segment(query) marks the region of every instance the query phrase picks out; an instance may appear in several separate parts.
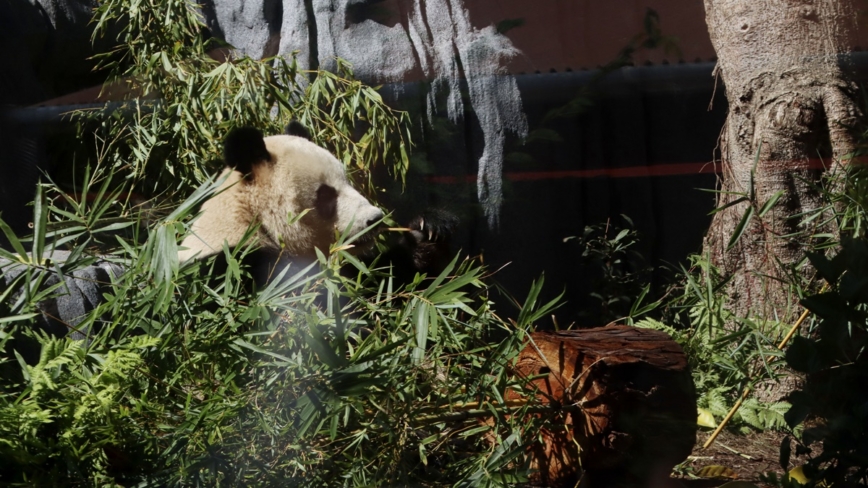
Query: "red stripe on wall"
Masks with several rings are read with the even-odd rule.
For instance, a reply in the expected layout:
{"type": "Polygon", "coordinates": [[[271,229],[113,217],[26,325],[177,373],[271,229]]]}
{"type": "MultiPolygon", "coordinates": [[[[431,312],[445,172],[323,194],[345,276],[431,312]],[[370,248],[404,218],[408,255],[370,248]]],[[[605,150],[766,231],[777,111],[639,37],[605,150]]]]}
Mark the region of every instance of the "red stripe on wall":
{"type": "MultiPolygon", "coordinates": [[[[555,180],[573,178],[577,179],[602,177],[615,178],[629,178],[705,174],[721,173],[721,165],[708,162],[700,163],[681,163],[657,164],[650,166],[637,166],[621,168],[607,168],[576,170],[524,172],[508,172],[504,174],[504,179],[517,182],[522,181],[555,180]]],[[[461,182],[468,183],[476,183],[476,175],[467,175],[463,177],[439,175],[436,176],[429,176],[425,179],[430,183],[453,184],[461,182]]],[[[829,160],[815,159],[792,162],[794,167],[812,169],[826,169],[829,164],[829,160]]],[[[853,161],[864,165],[868,159],[862,157],[853,161]]]]}
{"type": "MultiPolygon", "coordinates": [[[[598,177],[621,178],[697,174],[718,172],[715,165],[711,163],[685,163],[681,164],[664,164],[649,166],[638,166],[622,168],[609,168],[574,170],[526,172],[508,172],[504,174],[504,178],[510,181],[524,181],[553,180],[573,178],[594,178],[598,177]]],[[[476,175],[461,176],[427,176],[427,181],[432,183],[453,184],[461,182],[476,183],[476,175]]]]}

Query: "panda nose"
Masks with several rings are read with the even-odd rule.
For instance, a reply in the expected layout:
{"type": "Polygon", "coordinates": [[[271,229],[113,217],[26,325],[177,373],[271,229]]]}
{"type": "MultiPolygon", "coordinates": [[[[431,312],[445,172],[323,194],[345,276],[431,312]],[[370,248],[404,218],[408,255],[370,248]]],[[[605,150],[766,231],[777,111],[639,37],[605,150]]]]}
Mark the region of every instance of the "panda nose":
{"type": "Polygon", "coordinates": [[[367,226],[371,226],[375,224],[383,218],[384,216],[383,212],[379,210],[377,210],[377,212],[368,219],[366,224],[367,226]]]}

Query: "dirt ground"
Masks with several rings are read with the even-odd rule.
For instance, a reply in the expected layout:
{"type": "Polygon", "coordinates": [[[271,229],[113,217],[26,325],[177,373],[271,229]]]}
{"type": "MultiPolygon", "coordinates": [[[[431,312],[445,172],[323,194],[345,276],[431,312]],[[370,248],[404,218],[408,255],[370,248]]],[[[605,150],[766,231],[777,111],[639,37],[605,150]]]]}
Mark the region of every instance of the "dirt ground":
{"type": "MultiPolygon", "coordinates": [[[[742,435],[723,431],[708,449],[701,449],[711,432],[698,432],[696,446],[687,461],[681,465],[683,474],[676,480],[675,486],[681,485],[685,488],[708,488],[717,487],[734,480],[750,482],[760,487],[770,486],[760,482],[760,474],[772,472],[781,477],[784,471],[779,464],[779,452],[781,441],[786,436],[782,433],[769,431],[742,435]],[[711,465],[722,466],[731,470],[728,478],[711,479],[695,478],[702,468],[711,465]]],[[[789,468],[801,463],[794,457],[789,468]]]]}

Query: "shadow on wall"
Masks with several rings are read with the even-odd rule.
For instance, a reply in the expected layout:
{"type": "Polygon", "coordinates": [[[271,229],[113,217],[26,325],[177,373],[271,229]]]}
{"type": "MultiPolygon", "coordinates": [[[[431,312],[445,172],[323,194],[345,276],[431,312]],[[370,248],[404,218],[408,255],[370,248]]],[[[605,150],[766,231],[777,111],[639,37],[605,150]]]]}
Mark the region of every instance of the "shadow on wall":
{"type": "MultiPolygon", "coordinates": [[[[399,209],[399,219],[428,206],[441,206],[454,211],[463,219],[455,243],[470,254],[484,253],[485,262],[492,270],[511,263],[494,277],[518,298],[524,296],[531,281],[545,272],[544,300],[552,299],[565,289],[567,303],[557,314],[561,328],[575,321],[582,325],[602,325],[600,301],[593,297],[596,270],[581,257],[582,249],[577,240],[563,241],[569,236],[581,236],[585,226],[609,222],[614,226],[625,226],[620,214],[630,216],[641,238],[635,249],[653,266],[652,285],[661,286],[669,273],[660,266],[683,262],[687,255],[700,249],[714,203],[714,195],[700,190],[716,188],[716,168],[709,162],[726,114],[726,101],[718,89],[710,111],[706,110],[713,95],[712,62],[672,66],[626,67],[608,76],[593,95],[583,101],[582,109],[553,120],[549,114],[575,102],[576,95],[594,74],[590,72],[526,75],[516,76],[530,128],[526,142],[515,138],[506,142],[500,227],[492,231],[476,198],[476,161],[483,148],[483,135],[470,116],[457,126],[436,117],[415,148],[406,192],[396,188],[386,193],[387,206],[399,209]]],[[[409,85],[385,89],[401,108],[416,113],[424,110],[425,92],[409,85]]]]}
{"type": "MultiPolygon", "coordinates": [[[[497,276],[516,296],[523,296],[530,281],[545,271],[550,298],[566,287],[569,303],[561,320],[600,324],[580,314],[593,309],[592,286],[574,241],[565,243],[564,238],[583,234],[583,227],[630,215],[643,237],[641,251],[651,263],[676,262],[698,249],[714,198],[695,189],[714,187],[707,165],[726,111],[721,96],[710,113],[705,110],[714,90],[710,64],[625,68],[607,77],[596,95],[581,102],[578,110],[560,110],[576,102],[576,93],[593,75],[588,72],[511,76],[504,66],[518,52],[495,27],[474,28],[462,0],[409,0],[355,1],[334,4],[320,0],[230,2],[214,0],[202,5],[210,30],[254,57],[300,51],[301,65],[328,67],[338,55],[354,63],[357,75],[371,82],[391,82],[385,91],[395,104],[412,112],[420,131],[407,192],[392,191],[384,203],[408,217],[423,207],[440,205],[461,214],[464,224],[458,243],[469,253],[484,252],[490,268],[513,263],[497,276]],[[550,117],[559,109],[565,117],[550,117]]],[[[20,0],[0,4],[0,23],[14,18],[13,24],[0,26],[0,40],[16,69],[1,73],[0,103],[6,107],[24,106],[65,92],[59,83],[88,87],[87,76],[95,77],[85,60],[90,48],[79,17],[89,12],[91,3],[71,1],[65,9],[51,10],[20,0]],[[79,67],[61,76],[44,65],[56,56],[79,67]],[[86,46],[73,56],[69,50],[82,37],[86,46]],[[59,28],[68,29],[71,42],[58,37],[59,28]],[[19,38],[30,39],[24,48],[13,49],[19,38]]],[[[0,157],[5,176],[0,197],[4,216],[20,229],[26,226],[33,185],[46,164],[41,130],[11,122],[5,109],[0,122],[0,141],[6,149],[0,157]]]]}
{"type": "MultiPolygon", "coordinates": [[[[90,18],[97,1],[84,0],[46,1],[8,0],[0,3],[0,49],[3,53],[3,67],[0,71],[0,167],[4,178],[0,179],[0,215],[18,233],[26,233],[31,211],[27,205],[32,201],[36,183],[42,174],[50,169],[46,146],[46,127],[21,120],[17,109],[88,86],[101,83],[104,75],[92,72],[93,62],[88,59],[94,52],[91,42],[90,18]]],[[[0,245],[7,244],[5,236],[0,236],[0,245]]]]}
{"type": "Polygon", "coordinates": [[[505,66],[518,52],[495,27],[475,28],[463,0],[369,0],[353,1],[297,0],[279,5],[264,0],[249,2],[210,0],[203,7],[211,30],[250,56],[287,55],[298,49],[301,66],[330,68],[336,55],[351,62],[360,78],[376,83],[390,83],[386,91],[396,105],[413,113],[413,120],[426,122],[411,164],[410,182],[403,196],[390,191],[385,203],[405,217],[426,206],[440,205],[461,214],[464,220],[462,246],[469,253],[485,252],[486,263],[493,268],[512,262],[498,277],[512,293],[522,297],[530,281],[546,271],[547,291],[552,297],[566,287],[569,303],[564,320],[600,325],[582,314],[594,308],[591,285],[574,243],[564,243],[564,238],[582,234],[583,228],[626,214],[632,218],[643,237],[640,250],[652,264],[681,261],[688,253],[698,250],[713,203],[712,195],[695,190],[714,187],[714,176],[704,164],[710,160],[727,107],[719,96],[711,113],[705,110],[714,93],[711,63],[621,69],[599,84],[605,89],[569,116],[551,120],[549,113],[574,101],[577,90],[593,76],[589,72],[511,76],[505,66]]]}

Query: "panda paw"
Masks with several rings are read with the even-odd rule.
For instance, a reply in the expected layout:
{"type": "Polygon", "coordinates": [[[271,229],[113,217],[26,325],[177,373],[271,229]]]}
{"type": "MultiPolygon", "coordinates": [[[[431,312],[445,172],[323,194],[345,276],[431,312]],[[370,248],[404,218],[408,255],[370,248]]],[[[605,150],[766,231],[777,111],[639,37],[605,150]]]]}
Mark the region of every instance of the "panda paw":
{"type": "Polygon", "coordinates": [[[412,250],[413,265],[416,271],[434,275],[438,274],[446,267],[453,257],[451,247],[452,236],[458,224],[458,217],[444,210],[436,209],[429,209],[410,221],[407,227],[410,229],[407,238],[409,246],[412,250]]]}
{"type": "Polygon", "coordinates": [[[431,243],[440,243],[448,245],[458,223],[458,218],[449,212],[441,209],[429,209],[412,219],[407,226],[410,230],[410,234],[414,239],[416,244],[431,243]]]}

